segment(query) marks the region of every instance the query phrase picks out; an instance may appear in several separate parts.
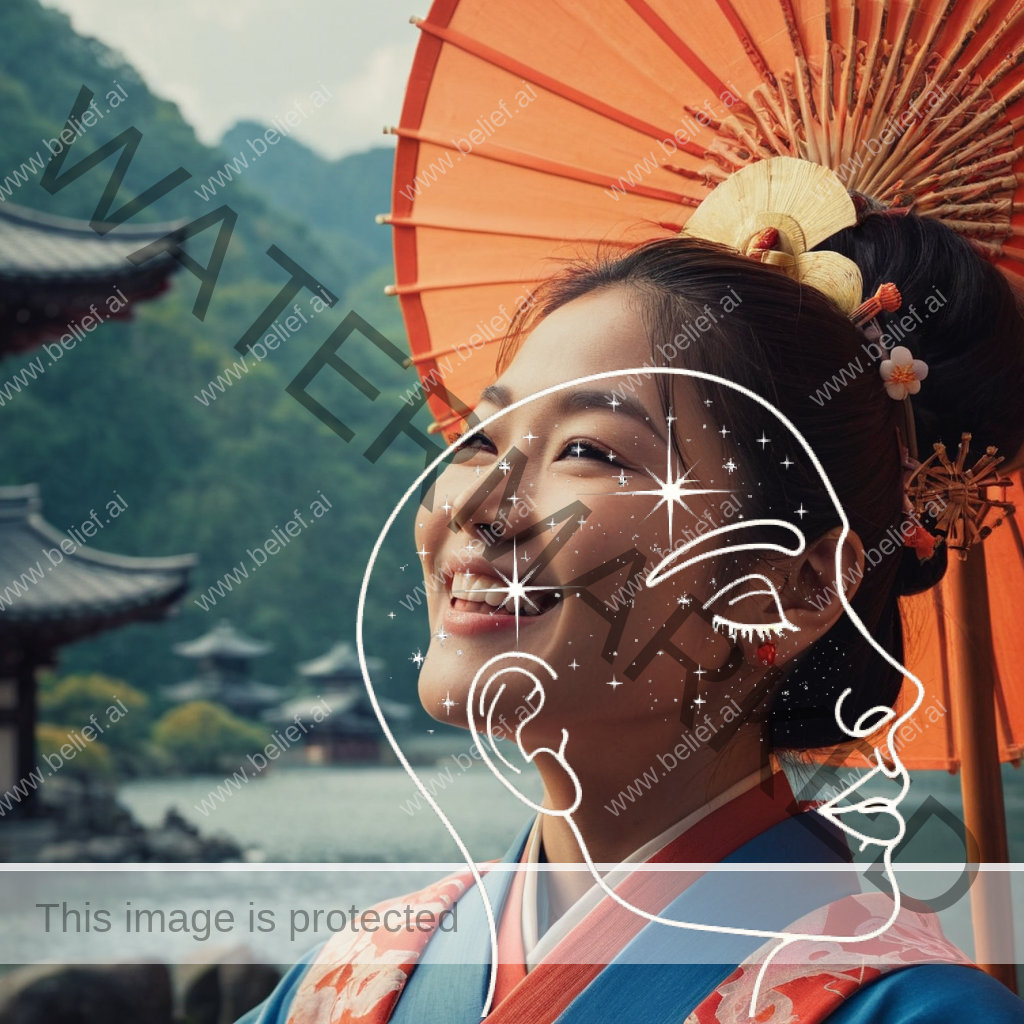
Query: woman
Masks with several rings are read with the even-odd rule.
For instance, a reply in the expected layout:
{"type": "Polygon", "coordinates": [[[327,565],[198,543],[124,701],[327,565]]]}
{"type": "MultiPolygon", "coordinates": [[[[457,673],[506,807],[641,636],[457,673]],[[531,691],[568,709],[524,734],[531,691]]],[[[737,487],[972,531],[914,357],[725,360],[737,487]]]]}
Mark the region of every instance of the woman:
{"type": "Polygon", "coordinates": [[[458,907],[458,930],[427,935],[338,935],[290,973],[272,998],[245,1021],[471,1021],[486,1007],[495,1021],[722,1021],[759,1020],[923,1022],[1024,1020],[1024,1005],[937,935],[928,915],[904,914],[872,946],[803,940],[762,973],[770,944],[761,937],[673,928],[650,917],[775,934],[854,935],[884,925],[891,902],[860,898],[852,871],[755,874],[628,871],[634,863],[844,863],[851,858],[840,831],[794,799],[780,764],[799,776],[806,752],[841,746],[881,723],[901,686],[903,649],[898,597],[933,586],[944,572],[946,551],[931,532],[942,519],[942,502],[908,510],[906,482],[910,433],[923,451],[969,432],[977,444],[1015,455],[1023,444],[1024,321],[1004,278],[944,225],[912,215],[863,211],[858,221],[815,247],[856,264],[866,297],[893,281],[918,325],[905,343],[923,363],[878,363],[889,313],[881,312],[866,338],[829,294],[721,245],[690,236],[651,242],[618,259],[572,268],[551,282],[504,344],[497,377],[476,410],[484,425],[467,433],[438,487],[446,504],[416,516],[425,576],[445,581],[430,596],[431,645],[420,675],[420,700],[434,717],[518,741],[493,750],[492,765],[517,789],[522,754],[536,765],[544,785],[543,809],[510,848],[507,862],[620,865],[598,885],[588,871],[491,871],[484,882],[497,919],[499,962],[491,1001],[486,906],[467,875],[384,906],[458,907]],[[838,509],[816,465],[772,406],[807,440],[840,502],[838,509]],[[476,689],[482,667],[512,666],[486,691],[476,689]],[[882,543],[894,528],[909,540],[901,551],[882,543]],[[874,645],[836,597],[841,587],[874,645]],[[705,376],[654,372],[665,366],[705,376]]]}

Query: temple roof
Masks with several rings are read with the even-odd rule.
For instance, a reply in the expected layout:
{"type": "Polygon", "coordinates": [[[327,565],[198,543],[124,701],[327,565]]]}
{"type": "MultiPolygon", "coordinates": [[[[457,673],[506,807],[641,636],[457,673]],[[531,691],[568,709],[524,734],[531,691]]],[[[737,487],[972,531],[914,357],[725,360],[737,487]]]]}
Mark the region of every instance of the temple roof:
{"type": "MultiPolygon", "coordinates": [[[[309,661],[297,664],[296,668],[301,675],[311,679],[338,678],[348,678],[361,681],[361,671],[357,653],[352,644],[345,642],[338,642],[327,653],[309,661]]],[[[383,668],[383,662],[378,658],[368,657],[367,666],[371,672],[383,668]]]]}
{"type": "Polygon", "coordinates": [[[160,558],[141,558],[111,554],[75,542],[42,519],[38,485],[33,484],[0,488],[0,634],[31,635],[50,645],[65,643],[136,620],[164,618],[188,588],[189,569],[198,561],[194,554],[160,558]],[[47,549],[60,557],[56,564],[44,553],[47,549]],[[75,550],[60,550],[61,541],[75,550]]]}
{"type": "Polygon", "coordinates": [[[193,640],[175,644],[172,649],[176,654],[190,658],[212,658],[245,659],[261,656],[272,650],[272,645],[247,636],[236,630],[228,620],[221,620],[214,628],[202,636],[193,640]]]}
{"type": "MultiPolygon", "coordinates": [[[[315,721],[312,708],[321,703],[330,709],[315,726],[319,733],[376,735],[380,734],[380,725],[366,691],[361,689],[344,690],[292,698],[276,707],[265,711],[261,717],[272,725],[290,725],[296,717],[305,722],[315,721]]],[[[413,709],[409,705],[378,696],[378,703],[388,722],[404,721],[411,717],[413,709]]]]}
{"type": "Polygon", "coordinates": [[[209,701],[225,705],[231,710],[244,715],[253,715],[266,708],[279,703],[282,695],[281,689],[255,680],[243,679],[228,681],[217,675],[210,674],[165,687],[161,691],[167,700],[178,703],[197,701],[209,701]]]}
{"type": "Polygon", "coordinates": [[[120,225],[106,235],[98,235],[87,222],[53,216],[6,202],[0,205],[0,355],[29,348],[49,337],[56,337],[69,331],[69,324],[88,314],[90,305],[95,305],[107,317],[106,301],[119,288],[129,305],[109,315],[114,319],[129,316],[132,302],[156,295],[166,288],[169,275],[181,268],[166,252],[137,267],[125,257],[148,243],[169,234],[179,238],[184,222],[149,225],[120,225]]]}

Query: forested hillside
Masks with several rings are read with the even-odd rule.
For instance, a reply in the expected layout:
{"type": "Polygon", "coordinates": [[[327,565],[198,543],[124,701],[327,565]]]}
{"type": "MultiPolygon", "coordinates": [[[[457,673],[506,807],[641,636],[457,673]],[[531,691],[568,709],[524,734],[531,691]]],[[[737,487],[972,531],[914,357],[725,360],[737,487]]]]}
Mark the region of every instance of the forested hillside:
{"type": "MultiPolygon", "coordinates": [[[[204,323],[190,313],[200,282],[182,269],[166,295],[142,305],[131,324],[106,323],[0,408],[0,484],[39,482],[47,518],[61,530],[79,523],[117,491],[129,507],[95,544],[109,551],[150,556],[196,551],[202,558],[180,618],[163,625],[135,626],[63,650],[62,670],[101,670],[151,692],[191,670],[167,651],[171,643],[202,633],[223,616],[276,646],[255,674],[268,683],[288,681],[295,661],[320,654],[337,639],[353,640],[357,591],[372,541],[391,506],[423,464],[423,451],[402,437],[373,465],[362,453],[395,414],[415,377],[354,336],[344,352],[383,392],[374,404],[330,370],[310,390],[357,432],[348,444],[283,390],[352,308],[400,346],[405,344],[397,305],[381,293],[390,276],[388,230],[369,242],[365,234],[374,214],[387,206],[386,152],[329,164],[295,143],[265,156],[261,173],[239,174],[209,203],[194,193],[232,154],[201,144],[174,104],[153,96],[135,70],[103,45],[76,35],[66,17],[31,0],[6,0],[0,7],[0,180],[7,176],[1,200],[89,220],[116,160],[114,156],[52,196],[39,186],[39,174],[30,168],[23,183],[9,175],[37,153],[48,160],[44,140],[57,137],[83,83],[101,100],[118,84],[128,97],[78,140],[67,168],[133,124],[143,135],[114,208],[182,165],[193,176],[129,222],[195,220],[223,201],[239,214],[226,259],[204,323]],[[209,385],[239,358],[233,346],[288,278],[265,253],[273,243],[341,298],[257,364],[252,358],[221,393],[209,385]],[[320,531],[309,531],[204,611],[193,602],[242,561],[297,509],[307,509],[321,490],[334,504],[320,531]],[[299,179],[314,167],[318,190],[289,197],[290,160],[299,179]],[[327,202],[332,190],[339,210],[309,204],[327,202]]],[[[205,266],[217,229],[198,234],[185,248],[205,266]]],[[[395,693],[408,699],[411,679],[403,650],[393,667],[395,693]]],[[[0,361],[0,386],[34,356],[34,352],[0,361]]],[[[369,617],[371,632],[386,628],[385,607],[369,617]]],[[[310,313],[310,292],[302,291],[297,300],[310,313]]]]}

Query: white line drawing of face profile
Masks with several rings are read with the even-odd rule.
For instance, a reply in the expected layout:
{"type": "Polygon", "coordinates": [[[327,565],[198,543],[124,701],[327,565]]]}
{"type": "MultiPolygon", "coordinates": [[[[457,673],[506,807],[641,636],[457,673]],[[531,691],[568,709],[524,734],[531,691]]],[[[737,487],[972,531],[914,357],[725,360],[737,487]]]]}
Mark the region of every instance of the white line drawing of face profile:
{"type": "MultiPolygon", "coordinates": [[[[542,669],[556,685],[558,674],[542,659],[526,652],[510,651],[489,659],[475,674],[468,697],[470,729],[487,766],[510,791],[535,812],[563,816],[572,829],[591,875],[607,897],[647,921],[671,927],[780,941],[763,960],[752,994],[750,1016],[755,1016],[760,987],[769,964],[784,948],[798,941],[829,941],[851,945],[870,941],[885,933],[897,919],[901,908],[901,895],[892,865],[892,853],[905,834],[905,822],[897,807],[909,793],[910,777],[900,758],[895,739],[897,730],[917,712],[925,697],[923,683],[876,641],[850,604],[842,584],[842,548],[850,532],[850,522],[814,450],[792,422],[767,400],[741,385],[709,373],[678,367],[649,366],[590,374],[552,386],[514,402],[472,427],[467,434],[482,430],[505,415],[540,398],[580,385],[639,374],[690,377],[727,387],[751,399],[773,415],[801,447],[819,477],[841,521],[841,531],[835,546],[835,591],[847,616],[875,652],[916,687],[915,698],[900,716],[891,706],[879,705],[864,712],[851,727],[843,721],[842,707],[851,690],[841,692],[834,707],[837,726],[854,740],[874,737],[885,724],[889,726],[883,743],[874,747],[874,767],[815,811],[861,843],[860,851],[871,845],[883,847],[883,874],[892,889],[893,909],[887,920],[871,931],[852,936],[799,933],[692,923],[663,918],[630,904],[609,887],[597,869],[572,815],[582,799],[582,786],[564,755],[569,733],[564,728],[558,751],[542,748],[568,772],[576,786],[576,798],[569,808],[553,811],[538,805],[517,790],[488,752],[489,746],[504,765],[518,772],[493,746],[489,720],[501,688],[486,701],[499,676],[513,672],[527,675],[543,700],[544,686],[534,667],[542,669]],[[880,840],[863,834],[843,822],[843,814],[885,814],[897,822],[895,836],[880,840]],[[880,774],[901,784],[896,797],[868,797],[843,807],[837,805],[880,774]],[[479,687],[487,741],[477,732],[474,709],[479,687]],[[505,657],[525,664],[501,668],[479,684],[486,670],[505,657]]],[[[386,521],[372,549],[361,585],[357,609],[357,652],[368,695],[389,744],[419,792],[451,835],[473,876],[487,915],[491,943],[490,978],[482,1016],[489,1014],[495,993],[498,957],[496,920],[480,873],[463,840],[401,750],[380,707],[367,666],[363,630],[367,593],[376,560],[394,522],[421,485],[464,439],[458,439],[428,465],[411,484],[386,521]]],[[[691,548],[689,544],[668,554],[646,580],[653,587],[690,564],[721,552],[721,547],[668,567],[691,548]]],[[[799,550],[803,550],[803,533],[785,520],[762,520],[795,533],[799,550]]],[[[521,724],[515,738],[524,759],[529,763],[542,749],[527,752],[521,744],[521,724]]],[[[743,544],[729,547],[729,551],[744,550],[743,544]]],[[[794,551],[780,546],[776,549],[790,554],[794,551]]]]}

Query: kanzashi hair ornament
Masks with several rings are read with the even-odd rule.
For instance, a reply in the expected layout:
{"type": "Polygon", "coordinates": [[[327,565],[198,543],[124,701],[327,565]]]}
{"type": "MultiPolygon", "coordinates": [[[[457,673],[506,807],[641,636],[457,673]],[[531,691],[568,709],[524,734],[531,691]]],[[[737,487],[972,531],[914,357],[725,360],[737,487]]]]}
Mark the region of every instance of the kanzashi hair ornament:
{"type": "Polygon", "coordinates": [[[972,544],[983,540],[1015,510],[1014,504],[1005,500],[1005,490],[1012,485],[1012,480],[999,474],[996,469],[1004,460],[992,445],[969,469],[966,465],[971,435],[963,433],[955,461],[950,461],[944,444],[935,443],[933,454],[912,473],[907,484],[907,494],[917,520],[927,513],[935,519],[935,532],[944,538],[948,549],[957,551],[961,558],[965,558],[972,544]],[[991,525],[984,522],[995,507],[1003,512],[991,525]],[[989,497],[988,488],[999,488],[1003,493],[1001,500],[989,497]]]}

